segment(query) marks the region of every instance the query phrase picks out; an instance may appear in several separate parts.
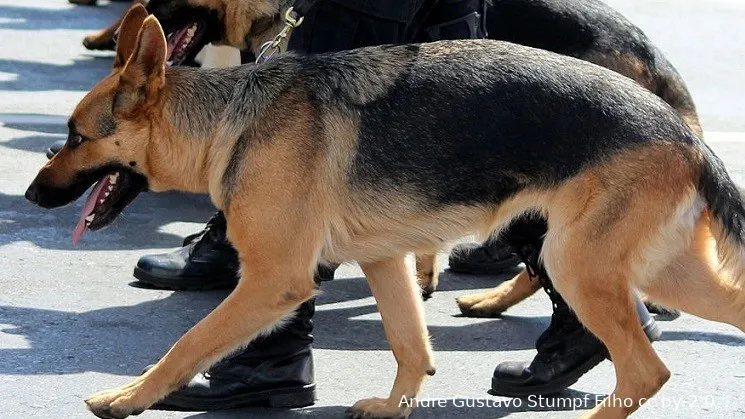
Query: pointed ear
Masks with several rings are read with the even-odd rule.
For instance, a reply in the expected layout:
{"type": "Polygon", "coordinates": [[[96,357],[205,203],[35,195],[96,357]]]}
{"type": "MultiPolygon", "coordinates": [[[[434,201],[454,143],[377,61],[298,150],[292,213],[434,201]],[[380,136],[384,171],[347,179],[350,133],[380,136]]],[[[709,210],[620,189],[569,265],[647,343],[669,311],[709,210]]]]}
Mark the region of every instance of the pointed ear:
{"type": "Polygon", "coordinates": [[[125,116],[130,115],[137,111],[147,109],[159,96],[161,90],[165,84],[165,77],[167,46],[165,35],[157,19],[153,16],[148,16],[143,23],[136,40],[134,51],[121,71],[118,89],[114,100],[113,113],[125,116]]]}
{"type": "Polygon", "coordinates": [[[134,50],[136,43],[138,33],[148,15],[145,7],[141,4],[134,4],[128,11],[122,20],[119,26],[118,31],[116,54],[113,67],[116,69],[124,66],[134,50]]]}

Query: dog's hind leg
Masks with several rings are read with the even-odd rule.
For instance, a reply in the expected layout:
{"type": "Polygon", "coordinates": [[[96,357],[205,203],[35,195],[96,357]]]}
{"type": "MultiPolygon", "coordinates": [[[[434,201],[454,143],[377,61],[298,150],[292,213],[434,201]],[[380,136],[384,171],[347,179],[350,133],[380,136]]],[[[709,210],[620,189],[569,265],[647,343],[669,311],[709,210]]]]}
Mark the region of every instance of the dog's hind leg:
{"type": "Polygon", "coordinates": [[[597,260],[588,261],[584,256],[594,247],[577,246],[582,239],[579,235],[571,235],[565,240],[552,239],[549,232],[544,249],[547,270],[555,286],[586,327],[606,345],[613,361],[616,372],[616,386],[614,392],[599,405],[585,416],[589,418],[624,418],[637,409],[642,401],[652,396],[668,380],[670,373],[655,352],[641,327],[635,308],[627,268],[617,265],[600,266],[597,260]],[[571,240],[572,246],[560,252],[556,247],[568,245],[571,240]]]}
{"type": "Polygon", "coordinates": [[[425,300],[430,298],[437,288],[439,281],[439,277],[438,256],[436,252],[431,254],[416,254],[416,264],[417,278],[419,285],[422,290],[422,296],[425,300]]]}
{"type": "Polygon", "coordinates": [[[487,292],[458,297],[456,300],[462,314],[468,317],[496,317],[511,307],[521,302],[535,293],[540,287],[540,282],[536,280],[532,280],[526,270],[524,270],[510,280],[504,282],[494,289],[487,292]]]}
{"type": "MultiPolygon", "coordinates": [[[[556,288],[586,327],[606,345],[616,371],[616,386],[612,394],[585,416],[595,418],[625,418],[656,393],[670,377],[670,372],[655,352],[640,323],[633,299],[634,288],[641,286],[646,278],[652,278],[669,265],[690,246],[694,236],[696,211],[701,209],[694,187],[695,174],[678,153],[661,148],[650,148],[631,151],[568,182],[557,191],[547,211],[549,230],[545,238],[542,255],[546,270],[556,288]],[[602,258],[586,258],[592,253],[603,254],[602,258]]],[[[649,293],[659,301],[658,295],[649,293]]]]}
{"type": "Polygon", "coordinates": [[[407,418],[416,404],[415,399],[427,375],[434,375],[433,358],[427,330],[425,325],[423,308],[419,290],[411,272],[406,265],[404,258],[371,263],[363,263],[361,267],[367,278],[380,311],[386,336],[398,365],[398,369],[393,387],[388,398],[376,398],[360,400],[349,409],[348,414],[354,418],[407,418]]]}
{"type": "Polygon", "coordinates": [[[703,216],[697,222],[695,235],[691,247],[677,258],[654,279],[642,282],[641,288],[656,300],[668,307],[674,307],[705,319],[727,323],[745,331],[745,289],[737,285],[734,280],[719,272],[719,263],[715,246],[708,224],[708,217],[703,216]]]}

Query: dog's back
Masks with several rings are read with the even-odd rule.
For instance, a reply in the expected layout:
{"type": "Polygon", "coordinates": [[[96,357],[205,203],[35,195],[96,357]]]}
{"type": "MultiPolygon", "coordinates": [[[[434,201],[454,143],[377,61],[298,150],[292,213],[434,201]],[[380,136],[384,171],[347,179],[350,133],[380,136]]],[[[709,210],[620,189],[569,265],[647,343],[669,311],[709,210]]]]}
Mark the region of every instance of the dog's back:
{"type": "Polygon", "coordinates": [[[534,47],[582,59],[603,66],[635,80],[675,108],[698,135],[702,134],[695,104],[680,74],[660,50],[651,41],[642,30],[613,8],[599,0],[498,0],[488,9],[486,23],[489,37],[534,47]]]}
{"type": "MultiPolygon", "coordinates": [[[[241,136],[231,148],[232,161],[251,161],[250,144],[267,144],[255,133],[271,133],[283,129],[284,120],[312,120],[312,133],[287,139],[308,161],[303,164],[325,172],[325,187],[332,191],[324,198],[337,203],[333,212],[346,221],[330,222],[332,239],[362,249],[369,256],[372,246],[361,237],[390,237],[396,229],[415,231],[416,218],[424,213],[441,218],[440,238],[451,239],[467,231],[457,230],[479,218],[479,230],[493,229],[494,215],[486,214],[522,191],[550,189],[626,150],[639,150],[672,141],[690,145],[700,142],[675,111],[657,97],[625,77],[583,61],[509,43],[485,41],[453,41],[407,46],[386,46],[313,56],[284,55],[260,66],[246,66],[234,71],[243,73],[227,115],[235,118],[233,129],[253,133],[241,136]],[[367,223],[350,231],[349,215],[344,211],[366,215],[367,223]],[[452,219],[445,215],[450,208],[465,206],[475,210],[470,219],[462,213],[452,219]],[[390,224],[380,220],[377,210],[392,212],[402,221],[390,224]]],[[[246,174],[243,163],[228,166],[223,181],[226,204],[238,189],[235,182],[246,174]]],[[[429,236],[422,234],[421,245],[436,247],[429,236]]],[[[436,228],[423,220],[422,231],[436,228]]]]}
{"type": "MultiPolygon", "coordinates": [[[[694,141],[694,137],[677,114],[655,96],[624,77],[586,62],[508,43],[486,41],[450,41],[412,46],[378,47],[314,56],[285,55],[262,67],[250,66],[242,70],[271,90],[305,90],[319,120],[333,116],[355,126],[358,133],[354,159],[349,168],[349,181],[361,187],[382,188],[389,184],[413,186],[432,203],[496,203],[528,184],[546,185],[558,182],[620,150],[657,141],[694,141]]],[[[331,147],[320,140],[313,147],[331,147]]]]}

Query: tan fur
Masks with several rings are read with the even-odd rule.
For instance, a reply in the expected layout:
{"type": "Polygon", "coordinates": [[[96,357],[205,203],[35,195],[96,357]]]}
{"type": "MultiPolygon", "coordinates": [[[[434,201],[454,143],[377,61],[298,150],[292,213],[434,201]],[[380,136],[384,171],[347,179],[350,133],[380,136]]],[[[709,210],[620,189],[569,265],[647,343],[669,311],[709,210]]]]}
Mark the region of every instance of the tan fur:
{"type": "Polygon", "coordinates": [[[469,317],[497,317],[509,308],[515,305],[534,294],[541,286],[538,280],[531,279],[527,271],[525,269],[510,280],[504,282],[494,289],[487,292],[457,297],[456,302],[462,314],[469,317]]]}

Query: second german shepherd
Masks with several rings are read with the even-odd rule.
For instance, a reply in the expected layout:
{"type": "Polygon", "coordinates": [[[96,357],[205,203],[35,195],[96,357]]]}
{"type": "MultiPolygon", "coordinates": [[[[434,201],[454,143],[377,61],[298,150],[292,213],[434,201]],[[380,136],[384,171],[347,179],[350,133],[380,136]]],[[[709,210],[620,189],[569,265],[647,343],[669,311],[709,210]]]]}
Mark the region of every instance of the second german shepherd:
{"type": "Polygon", "coordinates": [[[435,252],[446,241],[474,233],[488,234],[528,211],[545,216],[549,227],[541,257],[556,286],[586,326],[606,344],[615,364],[617,384],[609,402],[594,407],[588,417],[624,418],[658,390],[671,375],[642,332],[631,298],[633,288],[640,288],[664,304],[745,329],[745,205],[720,160],[667,104],[629,79],[586,62],[514,44],[492,41],[455,41],[416,45],[375,47],[315,56],[281,54],[262,64],[215,70],[167,67],[168,49],[159,21],[136,6],[123,21],[113,72],[82,99],[70,119],[67,145],[43,167],[26,192],[27,199],[44,207],[58,207],[74,201],[96,182],[84,208],[81,225],[94,231],[108,225],[142,189],[205,192],[226,215],[228,236],[240,254],[242,276],[235,290],[210,314],[184,335],[154,367],[124,387],[98,392],[85,401],[93,413],[102,418],[123,418],[143,411],[232,350],[276,326],[315,292],[313,274],[318,261],[359,261],[376,298],[387,337],[399,367],[389,396],[361,400],[348,410],[353,418],[406,418],[426,376],[436,374],[417,283],[403,261],[407,252],[435,252]],[[600,251],[605,257],[588,261],[584,255],[600,251]]]}

